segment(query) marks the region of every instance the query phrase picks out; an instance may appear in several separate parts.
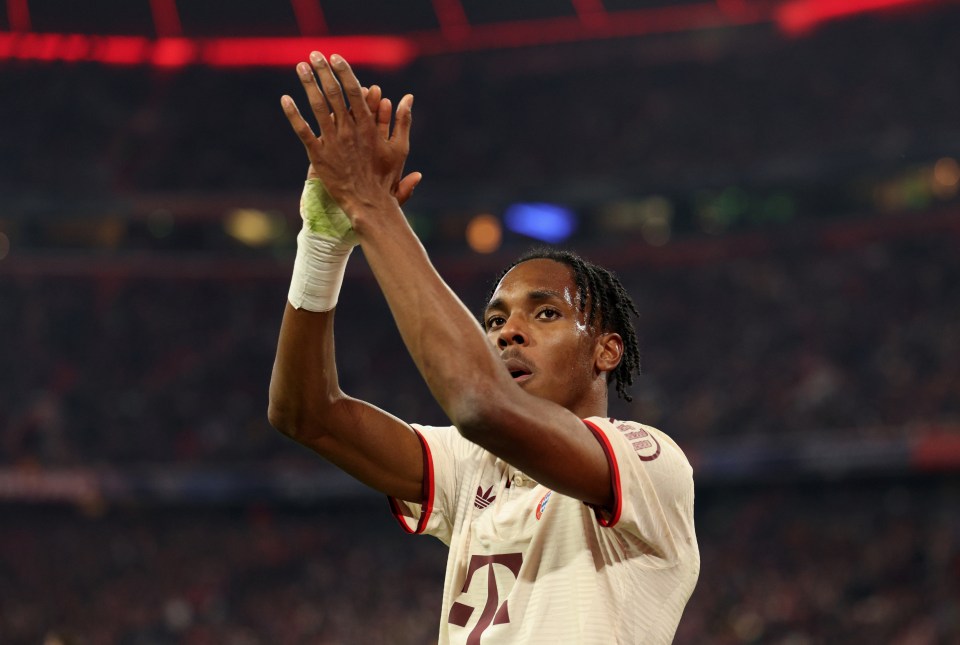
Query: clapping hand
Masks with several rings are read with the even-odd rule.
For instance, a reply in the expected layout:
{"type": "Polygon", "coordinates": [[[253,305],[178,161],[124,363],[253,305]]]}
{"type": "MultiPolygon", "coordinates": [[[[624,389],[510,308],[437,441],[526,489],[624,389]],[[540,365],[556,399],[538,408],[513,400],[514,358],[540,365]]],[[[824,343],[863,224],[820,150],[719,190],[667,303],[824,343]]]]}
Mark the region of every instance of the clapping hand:
{"type": "Polygon", "coordinates": [[[391,132],[391,101],[383,97],[378,86],[363,88],[345,59],[335,54],[328,60],[318,52],[311,52],[309,64],[302,62],[297,65],[297,70],[319,129],[318,137],[303,117],[291,97],[285,94],[281,100],[282,107],[293,129],[305,147],[310,163],[309,178],[320,178],[328,191],[352,220],[361,212],[372,212],[405,203],[423,175],[418,172],[403,175],[403,167],[408,154],[413,98],[408,93],[399,102],[391,132]]]}

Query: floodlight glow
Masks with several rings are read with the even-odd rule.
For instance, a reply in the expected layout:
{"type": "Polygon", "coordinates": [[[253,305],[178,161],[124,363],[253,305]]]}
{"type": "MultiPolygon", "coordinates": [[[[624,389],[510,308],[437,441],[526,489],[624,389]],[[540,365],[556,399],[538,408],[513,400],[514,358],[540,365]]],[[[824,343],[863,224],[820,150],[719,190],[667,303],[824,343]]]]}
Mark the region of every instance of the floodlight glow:
{"type": "Polygon", "coordinates": [[[508,207],[503,215],[508,230],[554,244],[564,241],[572,234],[576,227],[576,216],[572,210],[563,206],[545,203],[517,203],[508,207]]]}

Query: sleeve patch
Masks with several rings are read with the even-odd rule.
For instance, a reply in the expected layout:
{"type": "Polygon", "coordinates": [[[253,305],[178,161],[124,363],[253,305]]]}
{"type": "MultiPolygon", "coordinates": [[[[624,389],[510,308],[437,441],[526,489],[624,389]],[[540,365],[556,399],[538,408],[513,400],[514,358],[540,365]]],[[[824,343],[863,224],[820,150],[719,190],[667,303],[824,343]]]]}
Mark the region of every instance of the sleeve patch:
{"type": "Polygon", "coordinates": [[[624,423],[620,423],[615,426],[632,445],[640,460],[645,461],[651,461],[659,457],[661,452],[661,446],[654,436],[642,428],[637,428],[624,423]]]}

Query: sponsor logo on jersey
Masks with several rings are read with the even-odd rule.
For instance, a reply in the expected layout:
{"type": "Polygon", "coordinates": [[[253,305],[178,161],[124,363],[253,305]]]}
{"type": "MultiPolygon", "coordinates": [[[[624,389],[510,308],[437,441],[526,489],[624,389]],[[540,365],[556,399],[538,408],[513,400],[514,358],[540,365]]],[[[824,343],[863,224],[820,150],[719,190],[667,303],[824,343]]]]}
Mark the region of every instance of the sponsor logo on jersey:
{"type": "Polygon", "coordinates": [[[543,497],[538,504],[536,510],[536,519],[539,520],[552,494],[552,491],[548,491],[543,497]]]}
{"type": "Polygon", "coordinates": [[[496,495],[491,495],[493,486],[491,486],[485,491],[483,491],[482,486],[478,486],[478,487],[474,504],[476,508],[482,510],[489,506],[496,498],[496,495]]]}
{"type": "MultiPolygon", "coordinates": [[[[501,595],[507,596],[518,578],[523,560],[523,553],[510,553],[491,555],[472,555],[470,559],[461,593],[466,594],[470,588],[474,574],[487,567],[487,576],[478,575],[479,581],[476,586],[487,589],[486,599],[476,624],[465,640],[467,644],[480,643],[483,632],[492,625],[510,623],[508,600],[500,601],[501,595]],[[502,575],[496,575],[495,568],[500,571],[502,575]],[[512,574],[512,581],[507,577],[507,573],[512,574]]],[[[452,606],[448,616],[448,622],[459,627],[466,627],[470,618],[478,607],[457,601],[452,606]]]]}

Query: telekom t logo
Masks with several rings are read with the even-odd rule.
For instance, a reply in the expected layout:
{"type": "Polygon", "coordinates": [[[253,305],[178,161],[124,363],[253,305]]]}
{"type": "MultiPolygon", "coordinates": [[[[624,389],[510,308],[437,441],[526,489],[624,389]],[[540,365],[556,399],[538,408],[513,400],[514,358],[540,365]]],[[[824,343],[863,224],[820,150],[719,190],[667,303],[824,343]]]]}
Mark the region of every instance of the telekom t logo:
{"type": "MultiPolygon", "coordinates": [[[[474,574],[480,569],[488,566],[487,585],[487,599],[475,628],[471,632],[466,640],[467,645],[479,645],[481,634],[491,625],[509,623],[508,609],[506,600],[500,605],[494,565],[501,565],[506,567],[517,579],[522,562],[522,553],[512,553],[483,556],[479,555],[472,555],[461,593],[468,592],[474,574]]],[[[448,622],[461,627],[465,627],[475,608],[459,602],[454,602],[449,613],[448,622]]]]}

